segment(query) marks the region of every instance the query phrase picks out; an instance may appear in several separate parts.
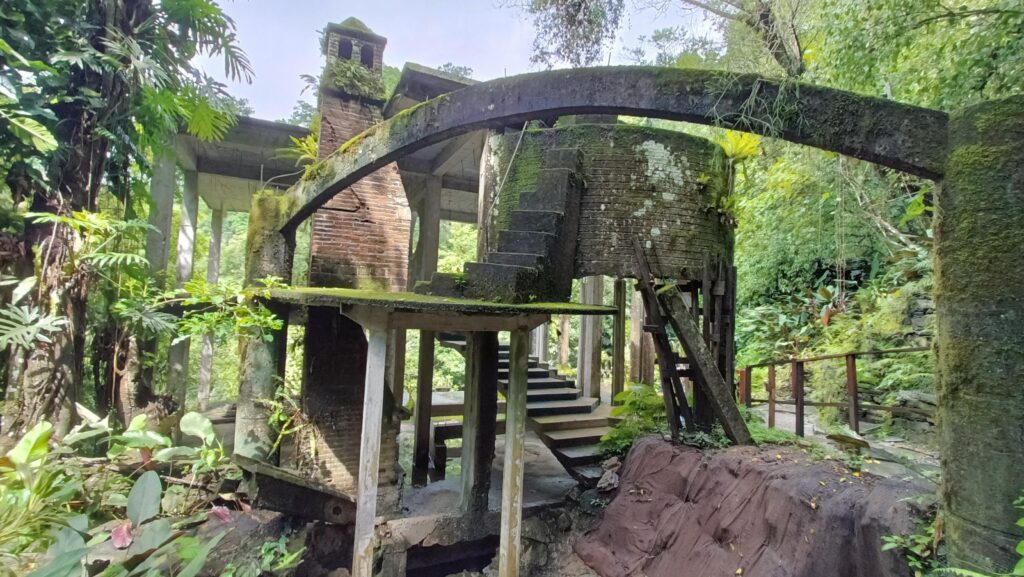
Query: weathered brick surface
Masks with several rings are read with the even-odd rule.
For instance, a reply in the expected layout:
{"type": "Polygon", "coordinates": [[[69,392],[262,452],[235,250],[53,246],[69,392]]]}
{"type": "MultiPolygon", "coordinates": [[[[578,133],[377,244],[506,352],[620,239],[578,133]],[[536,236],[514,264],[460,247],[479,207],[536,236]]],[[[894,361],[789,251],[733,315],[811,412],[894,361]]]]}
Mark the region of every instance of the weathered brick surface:
{"type": "MultiPolygon", "coordinates": [[[[390,165],[340,193],[312,216],[309,278],[311,286],[372,287],[388,290],[404,290],[406,282],[407,254],[411,216],[404,190],[396,166],[390,165]]],[[[361,459],[360,452],[367,342],[362,328],[335,309],[311,308],[305,336],[303,406],[310,419],[316,447],[315,457],[299,452],[299,461],[303,469],[324,481],[354,495],[361,459]]],[[[379,104],[331,91],[320,95],[321,121],[319,155],[323,159],[352,137],[381,120],[379,104]]],[[[395,403],[390,398],[386,400],[380,452],[380,508],[392,510],[400,499],[401,474],[397,463],[399,422],[390,416],[395,403]]],[[[328,36],[326,49],[329,57],[336,57],[340,37],[332,31],[328,36]]],[[[383,48],[380,44],[375,51],[374,69],[380,73],[383,48]]],[[[352,39],[356,47],[352,58],[359,59],[359,39],[352,39]]]]}
{"type": "MultiPolygon", "coordinates": [[[[619,277],[632,276],[634,263],[632,239],[638,235],[647,245],[652,268],[656,275],[684,279],[701,279],[705,252],[715,261],[731,252],[733,233],[715,207],[715,198],[724,188],[726,169],[721,149],[708,141],[676,132],[620,124],[616,125],[580,125],[554,129],[528,131],[520,145],[507,181],[500,191],[495,226],[505,228],[521,194],[537,189],[537,177],[544,150],[576,146],[582,151],[582,172],[586,187],[581,196],[575,277],[579,278],[598,274],[619,277]]],[[[510,132],[491,141],[496,150],[498,174],[504,174],[519,134],[510,132]]]]}

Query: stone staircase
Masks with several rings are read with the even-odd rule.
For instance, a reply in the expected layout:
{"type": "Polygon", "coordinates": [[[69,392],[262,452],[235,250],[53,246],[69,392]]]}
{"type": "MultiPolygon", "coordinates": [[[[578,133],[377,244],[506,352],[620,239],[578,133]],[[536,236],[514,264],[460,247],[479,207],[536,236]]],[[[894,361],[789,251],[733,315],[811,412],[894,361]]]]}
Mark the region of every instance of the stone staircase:
{"type": "MultiPolygon", "coordinates": [[[[584,482],[594,483],[601,475],[600,438],[610,430],[615,421],[610,412],[610,407],[600,404],[598,399],[585,397],[573,381],[560,375],[546,363],[541,363],[532,355],[529,359],[529,373],[527,400],[528,425],[574,478],[584,482]]],[[[509,374],[509,345],[499,345],[499,362],[498,375],[499,391],[504,395],[507,390],[509,374]]],[[[464,337],[452,333],[439,336],[439,344],[464,352],[466,345],[464,337]]]]}
{"type": "Polygon", "coordinates": [[[546,302],[565,301],[571,293],[579,218],[579,197],[583,184],[579,176],[580,151],[573,147],[545,151],[543,167],[538,173],[536,189],[520,194],[518,209],[510,211],[509,229],[499,231],[497,251],[488,253],[483,262],[465,263],[463,274],[434,273],[430,281],[416,285],[416,292],[441,296],[474,298],[513,303],[537,301],[546,302]]]}

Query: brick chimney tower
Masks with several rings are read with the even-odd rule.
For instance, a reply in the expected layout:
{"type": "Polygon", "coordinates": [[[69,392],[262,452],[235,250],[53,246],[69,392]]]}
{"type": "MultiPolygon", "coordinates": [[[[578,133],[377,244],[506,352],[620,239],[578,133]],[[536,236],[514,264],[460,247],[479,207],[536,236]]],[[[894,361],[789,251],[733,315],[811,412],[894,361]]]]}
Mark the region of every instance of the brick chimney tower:
{"type": "MultiPolygon", "coordinates": [[[[338,194],[312,216],[309,279],[310,286],[342,287],[405,291],[411,214],[397,167],[391,164],[338,194]]],[[[303,407],[310,420],[317,446],[313,457],[308,450],[297,451],[297,466],[322,481],[354,496],[360,463],[360,445],[367,343],[361,326],[339,313],[338,308],[310,307],[307,312],[304,353],[303,407]]],[[[354,136],[381,121],[385,95],[382,79],[382,56],[387,41],[357,19],[350,18],[340,23],[327,25],[323,43],[326,61],[319,97],[320,126],[319,157],[324,158],[354,136]]],[[[396,507],[401,495],[401,469],[397,466],[399,421],[393,411],[397,404],[386,387],[384,420],[381,443],[378,508],[387,511],[396,507]]]]}
{"type": "MultiPolygon", "coordinates": [[[[313,216],[310,261],[310,286],[329,286],[405,290],[411,214],[397,168],[392,164],[340,193],[313,216]]],[[[323,158],[334,152],[340,145],[381,120],[385,96],[382,75],[382,59],[387,40],[373,32],[358,19],[350,18],[340,23],[327,25],[323,44],[326,58],[325,70],[321,82],[319,111],[321,115],[318,157],[323,158]]]]}

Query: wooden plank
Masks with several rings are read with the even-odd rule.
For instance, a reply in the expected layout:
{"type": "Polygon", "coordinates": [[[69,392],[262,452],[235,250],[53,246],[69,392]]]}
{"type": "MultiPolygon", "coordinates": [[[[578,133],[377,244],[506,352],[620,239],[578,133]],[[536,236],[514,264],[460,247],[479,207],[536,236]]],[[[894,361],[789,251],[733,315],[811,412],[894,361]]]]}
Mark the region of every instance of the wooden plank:
{"type": "Polygon", "coordinates": [[[642,295],[638,291],[634,291],[631,299],[630,312],[630,378],[632,382],[654,384],[654,367],[655,363],[653,341],[651,335],[643,330],[645,314],[642,295]]]}
{"type": "Polygon", "coordinates": [[[856,360],[856,355],[847,355],[846,359],[848,410],[848,424],[854,432],[859,434],[859,405],[856,360]]]}
{"type": "Polygon", "coordinates": [[[741,376],[741,389],[742,393],[741,397],[744,404],[748,409],[752,406],[751,402],[752,398],[752,381],[753,377],[752,372],[752,368],[747,366],[741,376]]]}
{"type": "Polygon", "coordinates": [[[776,367],[773,365],[768,367],[768,385],[767,383],[769,409],[768,414],[768,428],[775,428],[776,406],[776,367]]]}
{"type": "Polygon", "coordinates": [[[360,464],[358,473],[356,518],[354,529],[354,543],[352,577],[372,577],[374,537],[380,460],[380,448],[385,381],[384,376],[387,353],[387,330],[376,327],[369,327],[369,336],[364,395],[362,427],[360,441],[360,464]]]}
{"type": "Polygon", "coordinates": [[[613,292],[613,304],[617,312],[613,320],[612,343],[613,352],[612,359],[612,379],[610,395],[610,399],[614,400],[616,396],[624,390],[625,380],[625,308],[626,294],[625,279],[614,279],[613,292]]]}
{"type": "MultiPolygon", "coordinates": [[[[498,338],[496,332],[475,332],[468,335],[467,341],[465,395],[464,402],[465,409],[462,427],[463,443],[461,457],[462,484],[461,509],[467,513],[487,511],[491,468],[494,455],[497,415],[498,338]]],[[[445,467],[442,462],[434,465],[440,468],[445,467]]]]}
{"type": "Polygon", "coordinates": [[[693,321],[678,290],[660,292],[658,299],[673,328],[683,345],[692,368],[699,374],[698,384],[704,391],[713,411],[729,438],[735,443],[744,445],[753,443],[750,434],[733,400],[733,392],[727,385],[717,367],[711,352],[701,337],[700,329],[693,321]]]}
{"type": "Polygon", "coordinates": [[[803,363],[843,358],[849,355],[862,356],[881,356],[894,354],[931,351],[932,346],[922,346],[918,347],[911,347],[839,353],[803,358],[794,358],[782,360],[762,362],[749,365],[754,368],[776,365],[782,365],[789,364],[795,361],[805,362],[803,363]]]}
{"type": "Polygon", "coordinates": [[[521,550],[521,531],[524,478],[524,451],[527,411],[529,332],[521,329],[512,332],[510,336],[510,378],[507,399],[501,518],[499,530],[498,577],[519,577],[519,565],[521,550]]]}
{"type": "Polygon", "coordinates": [[[796,408],[795,417],[795,435],[803,437],[805,433],[804,428],[805,404],[804,393],[804,364],[801,362],[793,362],[791,365],[791,385],[794,397],[794,404],[796,408]]]}
{"type": "Polygon", "coordinates": [[[416,402],[414,409],[414,433],[413,468],[424,472],[429,466],[430,438],[430,421],[432,414],[432,390],[435,353],[435,332],[425,330],[420,332],[416,402]]]}

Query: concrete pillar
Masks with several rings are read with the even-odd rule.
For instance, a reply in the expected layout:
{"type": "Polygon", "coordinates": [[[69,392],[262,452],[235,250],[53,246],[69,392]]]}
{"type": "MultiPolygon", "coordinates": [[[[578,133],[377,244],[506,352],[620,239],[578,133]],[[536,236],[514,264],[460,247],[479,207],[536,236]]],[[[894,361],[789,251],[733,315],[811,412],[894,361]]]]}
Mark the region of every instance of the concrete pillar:
{"type": "Polygon", "coordinates": [[[519,567],[522,539],[521,532],[524,483],[524,451],[527,410],[529,334],[527,330],[515,330],[510,334],[510,372],[508,394],[506,401],[506,422],[503,471],[501,517],[499,532],[498,577],[519,577],[519,567]]]}
{"type": "MultiPolygon", "coordinates": [[[[602,317],[589,315],[581,317],[580,326],[577,372],[578,385],[582,388],[584,396],[600,398],[601,384],[601,325],[602,317]]],[[[604,284],[602,276],[593,276],[582,279],[581,284],[581,303],[602,305],[604,284]]]]}
{"type": "Polygon", "coordinates": [[[654,384],[654,375],[655,355],[653,339],[651,335],[643,330],[645,314],[642,296],[639,291],[633,291],[630,308],[630,380],[635,383],[654,384]]]}
{"type": "MultiPolygon", "coordinates": [[[[224,214],[224,210],[221,208],[212,210],[210,246],[208,254],[206,281],[213,285],[219,281],[219,274],[224,214]]],[[[209,401],[213,370],[214,346],[212,335],[204,335],[202,348],[197,398],[200,410],[206,410],[209,401]]]]}
{"type": "Polygon", "coordinates": [[[613,305],[616,309],[616,315],[613,322],[613,331],[612,340],[613,354],[612,381],[609,402],[614,401],[615,397],[624,390],[625,382],[625,332],[626,320],[625,316],[626,304],[626,284],[624,279],[614,279],[613,305]]]}
{"type": "MultiPolygon", "coordinates": [[[[182,195],[181,214],[177,245],[176,288],[180,289],[191,279],[195,241],[196,224],[198,208],[198,174],[194,171],[186,171],[184,177],[184,185],[182,195]]],[[[190,339],[185,339],[172,344],[169,351],[169,370],[167,384],[168,389],[181,411],[184,409],[188,390],[188,370],[190,339]]]]}
{"type": "MultiPolygon", "coordinates": [[[[270,340],[258,333],[246,334],[240,341],[240,354],[239,389],[236,417],[234,452],[253,459],[265,461],[272,460],[270,453],[277,435],[268,423],[269,411],[260,401],[272,397],[278,384],[284,378],[288,311],[286,307],[272,307],[272,311],[286,321],[284,328],[272,334],[270,340]]],[[[288,216],[289,201],[285,195],[263,190],[254,196],[251,205],[247,237],[248,241],[244,284],[251,285],[268,276],[291,278],[294,252],[294,231],[282,232],[278,229],[288,216]]]]}
{"type": "Polygon", "coordinates": [[[354,577],[373,577],[374,534],[376,515],[383,406],[385,384],[384,374],[387,355],[387,331],[376,327],[369,327],[369,344],[366,369],[360,452],[361,460],[358,477],[352,575],[354,577]]]}
{"type": "Polygon", "coordinates": [[[1016,523],[1021,514],[1011,504],[1020,496],[1024,477],[1024,334],[1024,269],[1021,265],[1021,252],[1024,247],[1024,95],[985,103],[951,113],[945,176],[936,194],[935,247],[936,348],[938,364],[938,411],[943,480],[944,527],[952,566],[993,574],[1010,573],[1017,559],[1016,544],[1024,539],[1024,528],[1016,523]]]}
{"type": "Polygon", "coordinates": [[[548,336],[549,322],[539,326],[531,332],[531,355],[537,358],[540,363],[547,363],[549,359],[549,351],[548,336]]]}
{"type": "MultiPolygon", "coordinates": [[[[430,438],[430,424],[435,343],[435,333],[431,331],[421,331],[417,385],[417,397],[414,422],[414,468],[423,471],[429,466],[430,438]]],[[[419,237],[417,247],[421,264],[418,278],[422,280],[430,279],[437,266],[439,248],[441,177],[429,177],[421,202],[419,229],[419,237]]]]}
{"type": "Polygon", "coordinates": [[[462,490],[462,511],[468,513],[478,513],[487,511],[490,485],[491,467],[495,450],[497,408],[498,346],[497,334],[492,332],[472,332],[467,337],[465,398],[464,402],[463,437],[461,460],[462,490]]]}
{"type": "Polygon", "coordinates": [[[148,218],[148,223],[152,227],[147,233],[145,254],[148,262],[150,272],[161,286],[168,260],[173,210],[174,195],[176,188],[176,157],[172,143],[156,153],[154,160],[150,192],[153,203],[148,218]]]}

